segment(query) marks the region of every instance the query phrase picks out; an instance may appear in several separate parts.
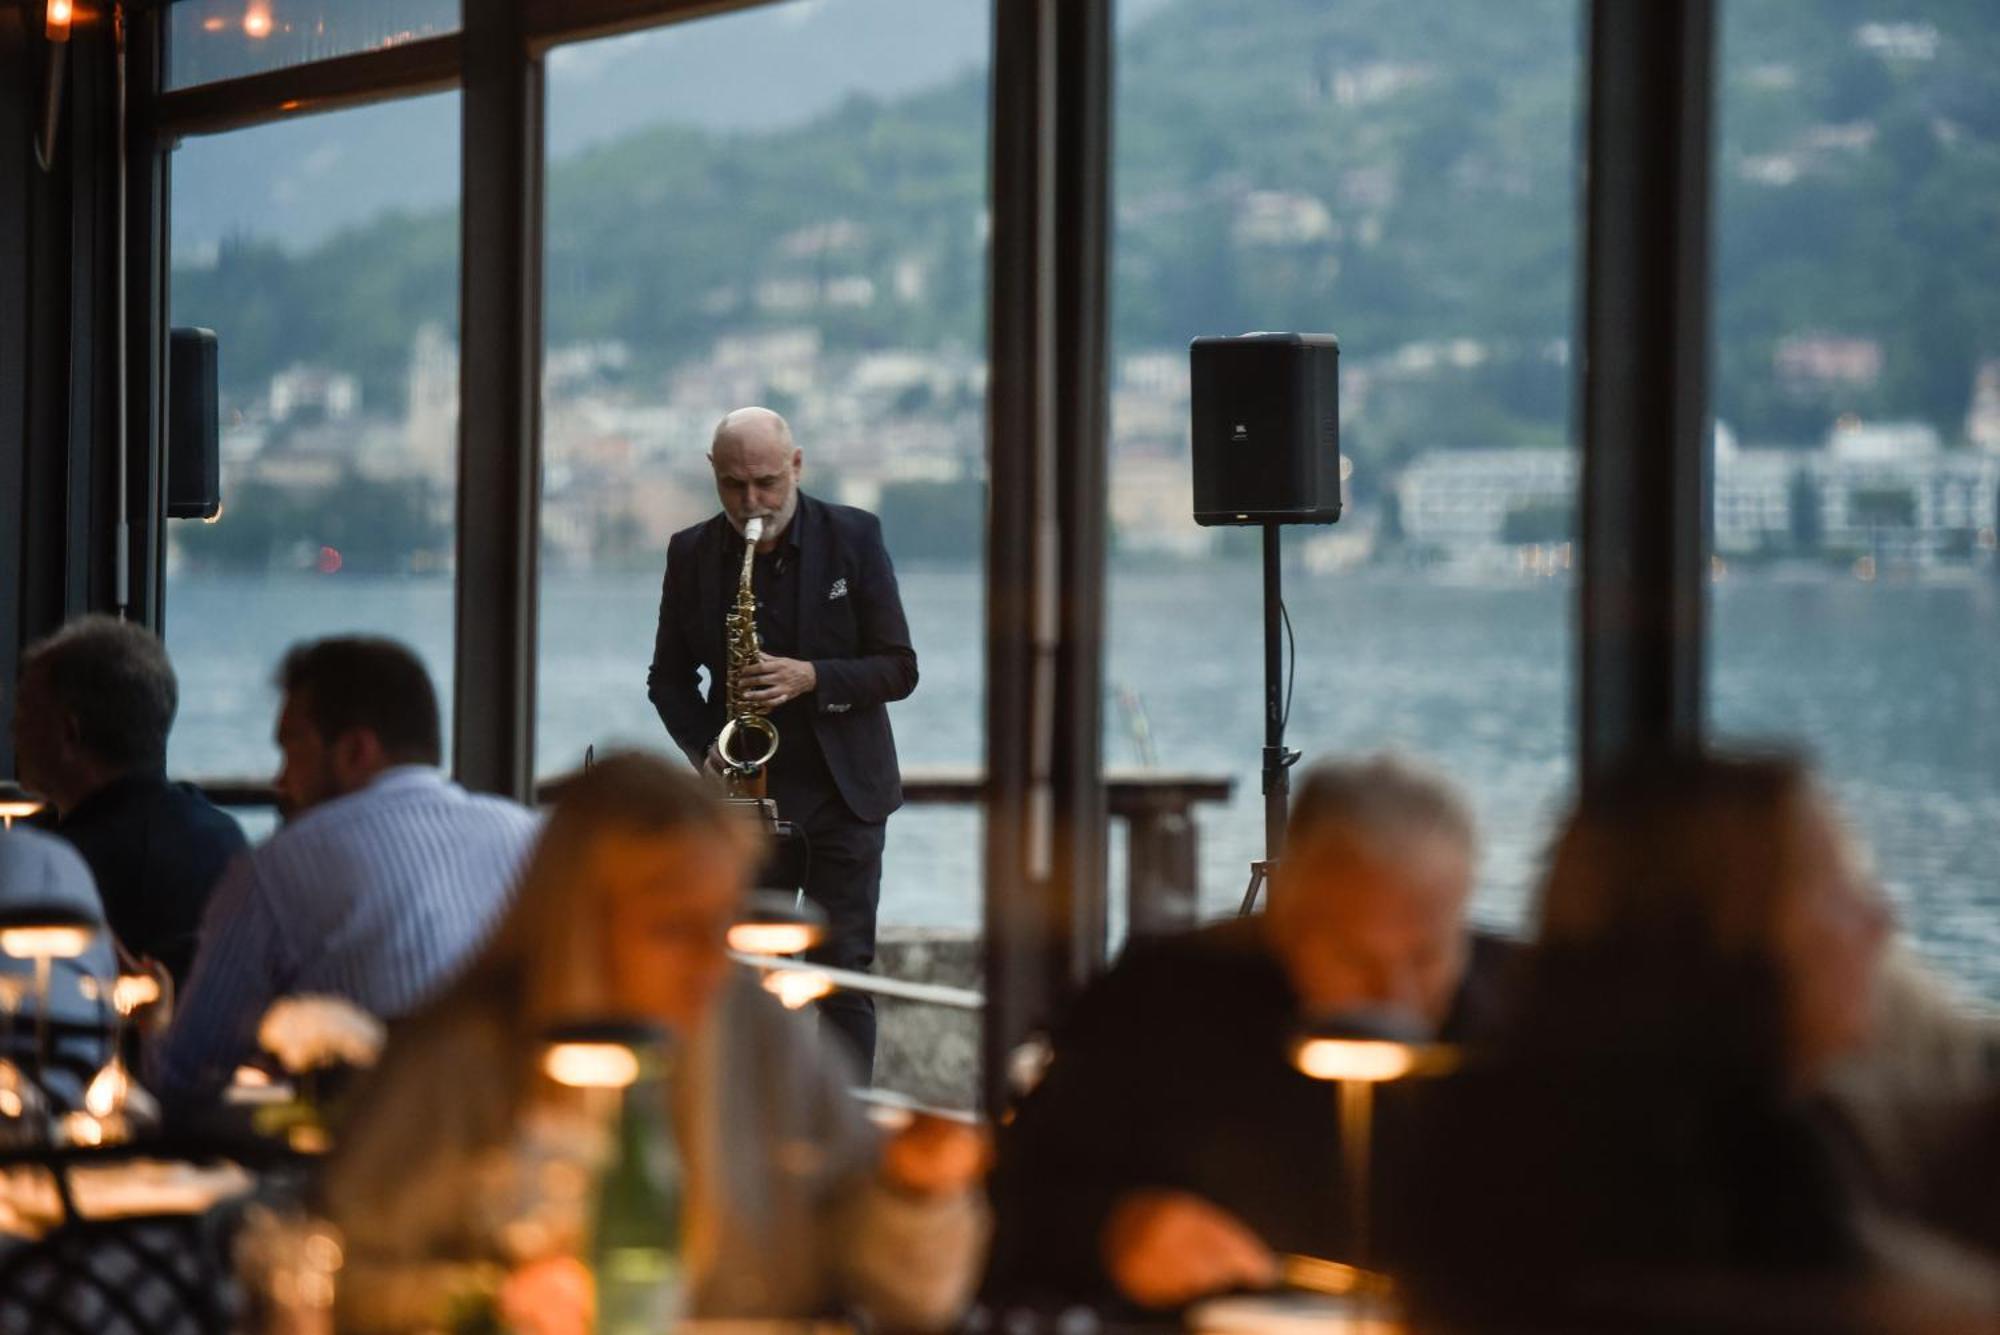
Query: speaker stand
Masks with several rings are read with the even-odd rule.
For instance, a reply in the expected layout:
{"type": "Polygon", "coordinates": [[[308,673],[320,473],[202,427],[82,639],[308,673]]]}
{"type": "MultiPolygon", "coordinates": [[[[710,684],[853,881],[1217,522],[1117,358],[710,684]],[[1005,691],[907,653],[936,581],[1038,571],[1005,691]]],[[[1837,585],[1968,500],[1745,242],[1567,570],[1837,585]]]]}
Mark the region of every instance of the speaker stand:
{"type": "Polygon", "coordinates": [[[1289,770],[1300,758],[1300,753],[1286,748],[1285,739],[1289,701],[1286,694],[1282,641],[1283,620],[1281,546],[1282,525],[1274,522],[1263,525],[1263,617],[1265,742],[1262,751],[1262,788],[1265,810],[1265,858],[1251,863],[1251,872],[1238,916],[1248,916],[1255,908],[1258,894],[1276,868],[1288,816],[1289,770]]]}

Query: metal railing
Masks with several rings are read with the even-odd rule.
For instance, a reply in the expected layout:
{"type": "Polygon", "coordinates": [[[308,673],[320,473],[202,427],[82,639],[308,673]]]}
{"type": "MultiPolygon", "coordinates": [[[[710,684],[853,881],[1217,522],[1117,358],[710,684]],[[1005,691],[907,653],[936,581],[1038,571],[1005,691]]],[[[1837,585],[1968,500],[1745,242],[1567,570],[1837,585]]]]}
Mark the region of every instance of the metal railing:
{"type": "MultiPolygon", "coordinates": [[[[1143,936],[1178,930],[1196,923],[1199,883],[1199,832],[1194,810],[1200,805],[1227,803],[1235,782],[1227,776],[1117,768],[1105,774],[1107,815],[1126,824],[1128,853],[1125,892],[1129,933],[1143,936]]],[[[985,775],[971,767],[930,767],[907,770],[902,778],[905,802],[914,806],[978,806],[985,798],[985,775]]],[[[268,780],[233,777],[194,780],[213,803],[234,808],[275,808],[277,791],[268,780]]],[[[537,800],[548,801],[560,789],[561,778],[547,778],[536,783],[537,800]]]]}

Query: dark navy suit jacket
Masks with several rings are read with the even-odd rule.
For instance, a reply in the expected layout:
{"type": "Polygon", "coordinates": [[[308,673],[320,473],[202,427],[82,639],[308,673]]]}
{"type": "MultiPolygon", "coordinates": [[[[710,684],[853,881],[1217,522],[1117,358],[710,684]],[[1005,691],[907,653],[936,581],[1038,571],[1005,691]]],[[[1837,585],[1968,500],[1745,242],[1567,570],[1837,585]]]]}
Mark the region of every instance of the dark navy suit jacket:
{"type": "MultiPolygon", "coordinates": [[[[902,802],[900,775],[886,704],[909,696],[918,681],[917,660],[878,518],[862,510],[823,502],[800,492],[794,519],[800,543],[796,657],[813,662],[818,682],[811,699],[813,727],[840,795],[855,816],[870,822],[885,820],[902,802]]],[[[724,722],[725,630],[728,549],[735,532],[721,513],[670,538],[654,657],[648,676],[648,695],[678,747],[699,767],[724,722]],[[710,684],[705,698],[696,677],[706,667],[710,684]]]]}

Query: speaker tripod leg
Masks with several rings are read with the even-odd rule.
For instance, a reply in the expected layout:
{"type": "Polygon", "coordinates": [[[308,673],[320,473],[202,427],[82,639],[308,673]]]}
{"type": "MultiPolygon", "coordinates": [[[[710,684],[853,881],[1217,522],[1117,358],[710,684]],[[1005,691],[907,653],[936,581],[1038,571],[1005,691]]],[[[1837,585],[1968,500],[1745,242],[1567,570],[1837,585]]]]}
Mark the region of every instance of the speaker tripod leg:
{"type": "Polygon", "coordinates": [[[1268,878],[1272,864],[1267,861],[1256,861],[1251,864],[1251,871],[1249,879],[1239,911],[1239,917],[1248,917],[1254,912],[1259,891],[1263,888],[1268,878]]]}

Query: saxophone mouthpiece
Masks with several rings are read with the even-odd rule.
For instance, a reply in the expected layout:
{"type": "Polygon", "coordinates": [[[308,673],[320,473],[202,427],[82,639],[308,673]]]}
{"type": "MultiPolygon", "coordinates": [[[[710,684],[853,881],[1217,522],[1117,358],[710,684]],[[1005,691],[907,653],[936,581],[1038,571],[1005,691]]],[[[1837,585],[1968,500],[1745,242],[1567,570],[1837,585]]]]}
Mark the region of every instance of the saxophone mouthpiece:
{"type": "Polygon", "coordinates": [[[766,523],[764,517],[754,517],[745,521],[743,531],[746,542],[754,545],[761,540],[766,523]]]}

